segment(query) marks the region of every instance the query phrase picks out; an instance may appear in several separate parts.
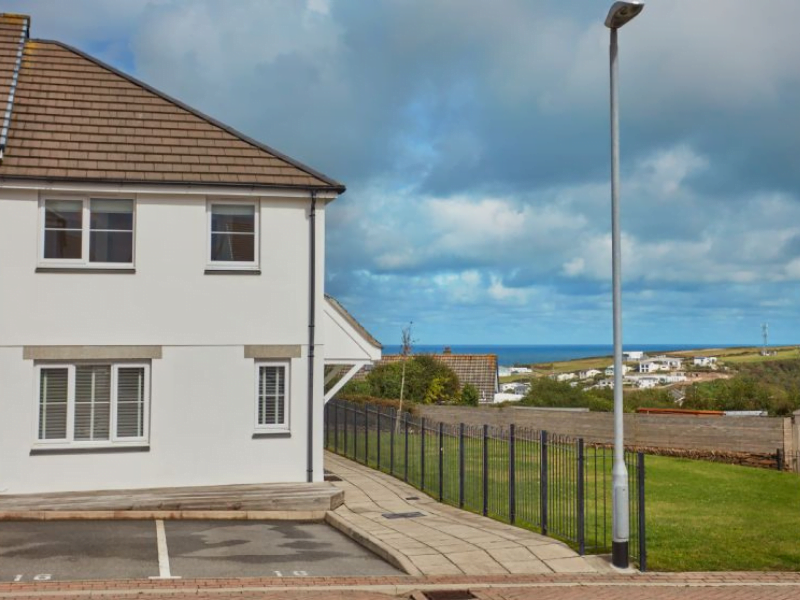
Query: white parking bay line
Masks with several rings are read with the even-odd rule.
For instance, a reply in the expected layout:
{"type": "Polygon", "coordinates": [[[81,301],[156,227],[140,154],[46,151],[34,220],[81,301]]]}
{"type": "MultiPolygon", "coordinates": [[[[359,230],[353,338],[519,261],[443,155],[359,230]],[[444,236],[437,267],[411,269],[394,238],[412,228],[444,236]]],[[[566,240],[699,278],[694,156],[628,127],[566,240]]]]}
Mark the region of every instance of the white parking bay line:
{"type": "Polygon", "coordinates": [[[148,577],[152,580],[161,579],[180,579],[180,576],[171,576],[169,557],[165,528],[163,520],[155,520],[156,530],[158,555],[159,575],[148,577]]]}

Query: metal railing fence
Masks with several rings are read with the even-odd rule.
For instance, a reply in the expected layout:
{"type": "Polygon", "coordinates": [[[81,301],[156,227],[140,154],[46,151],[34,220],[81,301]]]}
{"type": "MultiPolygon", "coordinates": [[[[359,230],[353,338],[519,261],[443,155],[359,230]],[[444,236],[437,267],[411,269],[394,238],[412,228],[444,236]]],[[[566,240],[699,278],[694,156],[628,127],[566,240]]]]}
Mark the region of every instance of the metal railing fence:
{"type": "MultiPolygon", "coordinates": [[[[453,425],[397,412],[395,408],[355,403],[334,399],[325,406],[325,447],[331,451],[401,479],[442,502],[566,541],[582,554],[608,553],[611,548],[611,471],[613,460],[613,448],[535,429],[515,427],[453,425]]],[[[646,571],[644,454],[627,452],[625,457],[629,475],[630,514],[630,558],[646,571]]]]}

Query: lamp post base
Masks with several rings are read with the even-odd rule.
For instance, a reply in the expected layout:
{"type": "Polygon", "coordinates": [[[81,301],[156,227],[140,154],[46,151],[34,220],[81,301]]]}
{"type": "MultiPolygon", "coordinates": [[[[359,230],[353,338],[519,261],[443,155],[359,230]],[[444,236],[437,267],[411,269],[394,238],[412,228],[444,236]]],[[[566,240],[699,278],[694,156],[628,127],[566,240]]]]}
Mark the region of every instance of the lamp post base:
{"type": "Polygon", "coordinates": [[[615,568],[625,569],[629,567],[628,551],[629,545],[629,541],[612,541],[612,563],[615,568]]]}

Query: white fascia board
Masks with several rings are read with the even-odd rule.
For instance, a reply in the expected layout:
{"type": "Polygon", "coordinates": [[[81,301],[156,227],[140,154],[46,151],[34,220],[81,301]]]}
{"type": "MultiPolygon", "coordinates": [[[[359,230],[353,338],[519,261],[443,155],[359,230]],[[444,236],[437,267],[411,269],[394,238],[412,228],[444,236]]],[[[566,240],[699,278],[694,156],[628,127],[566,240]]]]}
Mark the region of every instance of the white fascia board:
{"type": "Polygon", "coordinates": [[[326,298],[324,302],[325,328],[325,362],[338,364],[364,360],[373,362],[381,359],[381,349],[374,346],[367,340],[334,309],[326,298]],[[337,333],[349,342],[351,352],[343,356],[332,355],[338,351],[334,348],[334,337],[337,333]]]}
{"type": "MultiPolygon", "coordinates": [[[[7,189],[36,190],[65,193],[104,194],[139,194],[184,195],[233,196],[268,197],[285,197],[307,198],[311,195],[309,190],[290,188],[276,188],[252,186],[227,186],[221,185],[215,186],[191,184],[153,184],[131,183],[91,183],[30,180],[6,180],[0,182],[0,188],[7,189]]],[[[335,191],[317,191],[317,199],[332,200],[339,196],[335,191]]]]}

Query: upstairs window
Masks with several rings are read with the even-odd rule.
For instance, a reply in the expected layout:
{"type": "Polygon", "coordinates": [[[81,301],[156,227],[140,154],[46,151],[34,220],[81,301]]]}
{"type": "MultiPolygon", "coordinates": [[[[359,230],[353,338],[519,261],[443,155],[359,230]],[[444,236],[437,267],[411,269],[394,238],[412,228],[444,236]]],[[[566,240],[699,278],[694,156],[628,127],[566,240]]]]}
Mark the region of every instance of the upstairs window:
{"type": "Polygon", "coordinates": [[[258,243],[258,215],[256,203],[232,202],[210,202],[209,207],[209,263],[213,268],[224,269],[257,269],[258,243]]]}
{"type": "Polygon", "coordinates": [[[133,266],[134,228],[134,205],[131,199],[45,199],[42,205],[43,217],[43,234],[41,263],[53,266],[133,266]]]}

